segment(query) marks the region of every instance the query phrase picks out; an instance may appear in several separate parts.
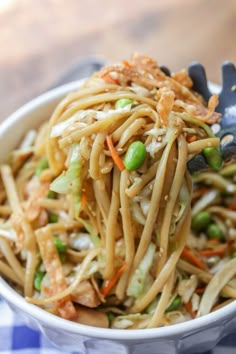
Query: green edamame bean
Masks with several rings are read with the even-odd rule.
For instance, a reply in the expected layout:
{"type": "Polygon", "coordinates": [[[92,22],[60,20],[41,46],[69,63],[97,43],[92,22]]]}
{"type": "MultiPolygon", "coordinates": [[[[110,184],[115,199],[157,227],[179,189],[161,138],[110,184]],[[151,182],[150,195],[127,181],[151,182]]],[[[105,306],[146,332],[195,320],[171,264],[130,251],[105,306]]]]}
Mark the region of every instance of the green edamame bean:
{"type": "Polygon", "coordinates": [[[126,98],[122,98],[118,100],[117,100],[115,104],[115,108],[118,109],[123,108],[128,105],[131,105],[131,107],[134,101],[132,99],[126,98]]]}
{"type": "Polygon", "coordinates": [[[202,150],[202,153],[207,161],[208,165],[214,170],[218,171],[221,169],[223,160],[220,152],[217,148],[213,147],[207,147],[202,150]]]}
{"type": "Polygon", "coordinates": [[[60,253],[64,253],[67,249],[67,245],[59,238],[58,237],[54,237],[53,239],[55,247],[56,247],[58,252],[60,253]]]}
{"type": "Polygon", "coordinates": [[[196,232],[200,232],[200,231],[205,229],[209,224],[211,220],[211,214],[209,212],[205,211],[201,211],[192,218],[192,229],[196,232]]]}
{"type": "Polygon", "coordinates": [[[144,144],[140,141],[134,141],[129,147],[126,153],[124,161],[125,168],[128,170],[134,170],[140,167],[143,163],[145,159],[146,155],[146,148],[144,144]]]}
{"type": "Polygon", "coordinates": [[[208,225],[206,232],[207,236],[210,238],[222,239],[224,235],[223,234],[223,233],[218,224],[214,223],[212,223],[208,225]]]}
{"type": "Polygon", "coordinates": [[[62,264],[65,264],[66,262],[66,253],[59,253],[59,257],[60,259],[62,264]]]}
{"type": "Polygon", "coordinates": [[[36,168],[35,175],[39,177],[41,175],[42,171],[48,168],[49,167],[48,162],[45,158],[42,158],[37,164],[36,168]]]}
{"type": "Polygon", "coordinates": [[[115,317],[115,315],[111,312],[107,312],[108,322],[109,320],[109,325],[111,326],[113,321],[115,317]]]}
{"type": "Polygon", "coordinates": [[[178,296],[177,295],[170,305],[166,308],[165,312],[169,312],[177,310],[180,306],[181,304],[181,298],[178,296]]]}
{"type": "Polygon", "coordinates": [[[42,282],[44,277],[46,273],[39,270],[38,269],[35,273],[34,282],[34,286],[36,290],[40,291],[41,289],[42,282]]]}

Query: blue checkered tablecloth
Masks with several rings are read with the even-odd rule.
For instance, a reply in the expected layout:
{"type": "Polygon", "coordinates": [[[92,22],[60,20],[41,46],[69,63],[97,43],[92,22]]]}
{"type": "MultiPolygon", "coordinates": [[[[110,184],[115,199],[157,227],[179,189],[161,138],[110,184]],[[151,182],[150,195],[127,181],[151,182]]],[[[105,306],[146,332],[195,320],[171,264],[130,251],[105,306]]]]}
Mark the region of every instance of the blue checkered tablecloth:
{"type": "MultiPolygon", "coordinates": [[[[69,354],[81,354],[79,353],[67,353],[64,351],[62,352],[53,347],[51,343],[39,332],[35,330],[31,329],[23,324],[21,320],[12,312],[5,302],[3,302],[0,297],[0,354],[69,354]]],[[[213,351],[205,353],[204,354],[236,354],[236,338],[235,333],[222,341],[213,351]]]]}
{"type": "MultiPolygon", "coordinates": [[[[0,354],[69,354],[81,354],[79,353],[67,353],[64,351],[62,352],[54,348],[50,342],[38,331],[31,329],[23,324],[21,320],[16,316],[14,314],[6,304],[0,299],[0,354]]],[[[202,354],[236,354],[236,337],[234,333],[228,337],[221,342],[213,351],[202,354]]]]}
{"type": "MultiPolygon", "coordinates": [[[[0,354],[62,354],[62,352],[55,349],[49,341],[38,331],[31,329],[23,324],[20,318],[15,315],[5,302],[3,302],[0,297],[0,354]]],[[[79,353],[67,353],[63,350],[63,354],[81,354],[79,353]]]]}

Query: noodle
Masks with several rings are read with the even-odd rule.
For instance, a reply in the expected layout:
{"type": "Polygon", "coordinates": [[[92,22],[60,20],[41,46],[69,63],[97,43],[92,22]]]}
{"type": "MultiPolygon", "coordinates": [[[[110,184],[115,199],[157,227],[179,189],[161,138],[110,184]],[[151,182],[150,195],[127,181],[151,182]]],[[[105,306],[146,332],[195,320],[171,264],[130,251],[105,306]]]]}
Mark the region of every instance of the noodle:
{"type": "Polygon", "coordinates": [[[117,220],[119,211],[120,201],[119,199],[120,175],[118,168],[115,168],[113,174],[113,182],[114,188],[112,192],[111,203],[109,211],[107,226],[107,231],[105,239],[106,243],[106,266],[104,272],[104,279],[109,279],[112,275],[114,272],[115,249],[115,242],[117,230],[118,229],[114,226],[117,224],[117,220]]]}
{"type": "Polygon", "coordinates": [[[4,262],[0,260],[0,271],[3,276],[10,280],[18,285],[22,286],[23,284],[23,283],[17,276],[10,266],[9,266],[4,262]]]}
{"type": "Polygon", "coordinates": [[[215,95],[205,104],[200,96],[192,90],[192,82],[185,72],[169,77],[163,73],[154,60],[142,55],[134,55],[130,62],[105,67],[88,79],[78,91],[71,93],[60,102],[47,122],[43,122],[39,128],[27,134],[18,149],[11,152],[11,158],[0,166],[2,180],[0,188],[0,273],[14,284],[29,302],[40,306],[45,310],[72,321],[84,322],[103,327],[108,327],[108,315],[111,319],[110,328],[150,328],[171,324],[174,312],[186,319],[207,313],[225,302],[223,296],[227,295],[229,300],[236,299],[236,290],[233,283],[234,272],[227,273],[236,247],[234,232],[236,225],[234,202],[236,191],[234,176],[207,171],[193,177],[193,184],[187,170],[187,161],[207,147],[218,147],[219,139],[214,136],[209,125],[218,121],[220,115],[214,111],[218,101],[215,95]],[[199,212],[206,219],[205,225],[198,225],[199,212]],[[220,287],[215,285],[224,274],[225,278],[220,287]],[[198,294],[203,294],[201,302],[198,294]]]}
{"type": "Polygon", "coordinates": [[[141,311],[151,303],[159,292],[160,292],[170,276],[174,269],[177,262],[179,258],[185,243],[188,231],[190,224],[190,208],[188,208],[188,212],[186,214],[182,219],[181,226],[182,226],[179,232],[179,245],[177,250],[173,252],[160,273],[147,293],[143,296],[141,300],[136,303],[130,310],[132,313],[141,311]]]}
{"type": "Polygon", "coordinates": [[[90,157],[89,170],[91,177],[95,180],[100,178],[100,172],[99,159],[101,152],[102,154],[105,138],[105,134],[103,133],[99,133],[96,137],[93,144],[90,157]]]}
{"type": "Polygon", "coordinates": [[[229,281],[235,274],[236,272],[235,265],[236,267],[236,259],[233,259],[227,263],[211,280],[208,285],[204,294],[201,301],[198,312],[198,316],[204,315],[210,312],[210,311],[213,306],[218,295],[222,289],[229,281]]]}
{"type": "Polygon", "coordinates": [[[123,299],[128,280],[129,275],[131,268],[133,264],[134,252],[135,251],[134,246],[134,231],[132,225],[132,220],[130,212],[129,204],[129,200],[125,192],[128,185],[128,173],[125,169],[121,174],[120,183],[120,193],[121,213],[124,238],[125,250],[125,261],[127,265],[126,272],[122,276],[116,290],[116,294],[119,299],[123,299]]]}
{"type": "Polygon", "coordinates": [[[182,183],[184,176],[185,166],[187,155],[187,150],[186,143],[184,139],[180,137],[178,141],[178,151],[179,155],[178,158],[178,162],[170,191],[168,196],[168,200],[167,204],[165,208],[165,213],[162,220],[161,224],[160,237],[160,246],[161,252],[158,263],[158,274],[165,263],[167,255],[168,249],[168,238],[165,236],[169,234],[170,225],[175,205],[182,183]]]}
{"type": "Polygon", "coordinates": [[[8,198],[9,203],[11,208],[13,212],[18,213],[22,213],[22,208],[18,197],[16,188],[15,184],[11,171],[10,167],[6,165],[2,165],[1,168],[2,179],[5,187],[8,198]]]}
{"type": "Polygon", "coordinates": [[[18,278],[23,282],[25,277],[24,271],[21,266],[21,265],[18,260],[15,256],[9,244],[8,240],[4,240],[1,236],[0,238],[0,248],[2,253],[5,257],[10,266],[15,272],[18,278]]]}
{"type": "Polygon", "coordinates": [[[168,143],[166,149],[165,149],[158,167],[155,179],[151,201],[151,205],[149,211],[146,222],[136,254],[134,261],[134,268],[136,268],[143,257],[151,238],[152,230],[154,224],[159,210],[159,205],[163,187],[165,176],[165,172],[167,167],[167,163],[170,151],[173,144],[176,138],[176,133],[172,129],[170,138],[168,143]]]}
{"type": "MultiPolygon", "coordinates": [[[[196,274],[200,280],[201,280],[205,283],[209,283],[212,278],[212,276],[211,274],[201,270],[200,269],[195,267],[190,264],[189,264],[181,259],[178,262],[177,266],[182,270],[187,273],[194,274],[196,274]]],[[[223,287],[222,292],[224,294],[235,299],[236,299],[236,289],[228,285],[223,287]]]]}
{"type": "Polygon", "coordinates": [[[153,328],[157,327],[161,325],[165,310],[167,307],[171,296],[171,292],[174,284],[174,271],[170,276],[164,287],[159,301],[152,318],[149,323],[148,326],[148,328],[153,328]]]}
{"type": "Polygon", "coordinates": [[[209,139],[204,139],[204,141],[199,141],[188,144],[188,153],[191,154],[195,154],[202,150],[205,147],[218,147],[220,142],[219,138],[207,138],[209,139]]]}

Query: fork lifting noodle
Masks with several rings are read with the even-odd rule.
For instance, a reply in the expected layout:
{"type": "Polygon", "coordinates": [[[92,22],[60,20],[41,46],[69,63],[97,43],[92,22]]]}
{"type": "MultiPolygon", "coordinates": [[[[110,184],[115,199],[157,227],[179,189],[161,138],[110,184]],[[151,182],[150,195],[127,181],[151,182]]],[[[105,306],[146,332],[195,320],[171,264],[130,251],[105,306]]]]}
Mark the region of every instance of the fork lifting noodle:
{"type": "MultiPolygon", "coordinates": [[[[20,146],[10,154],[9,162],[1,165],[0,247],[1,251],[0,272],[31,302],[52,313],[71,320],[96,326],[119,328],[147,328],[161,326],[189,319],[191,314],[199,309],[199,316],[212,310],[215,300],[210,293],[216,281],[205,261],[193,262],[197,252],[187,244],[190,234],[192,182],[187,170],[187,160],[207,147],[218,147],[219,141],[212,133],[209,125],[218,121],[220,115],[213,111],[218,103],[217,96],[212,95],[207,106],[199,95],[192,90],[192,82],[184,70],[169,77],[162,71],[154,60],[146,56],[135,54],[130,61],[124,61],[120,64],[105,67],[88,79],[81,88],[65,97],[56,108],[48,122],[43,122],[37,131],[30,131],[20,146]],[[203,297],[201,304],[195,290],[203,285],[208,298],[203,297]],[[183,287],[191,289],[187,301],[183,287]],[[205,287],[209,283],[210,291],[205,287]],[[195,308],[189,309],[195,303],[195,308]]],[[[228,283],[234,274],[233,273],[216,293],[223,291],[230,299],[235,298],[236,292],[228,283]]]]}

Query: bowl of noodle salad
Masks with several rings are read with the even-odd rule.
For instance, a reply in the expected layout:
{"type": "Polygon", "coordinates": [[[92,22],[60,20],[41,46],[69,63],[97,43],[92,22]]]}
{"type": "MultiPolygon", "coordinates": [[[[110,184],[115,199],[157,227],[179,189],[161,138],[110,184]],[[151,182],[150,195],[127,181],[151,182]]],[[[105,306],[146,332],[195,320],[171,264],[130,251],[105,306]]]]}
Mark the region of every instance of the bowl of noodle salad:
{"type": "Polygon", "coordinates": [[[0,136],[0,275],[0,293],[14,310],[27,318],[28,323],[41,329],[54,344],[65,350],[79,350],[84,353],[99,352],[106,342],[114,353],[177,353],[198,352],[212,348],[222,337],[235,327],[236,269],[236,184],[235,179],[236,165],[233,161],[222,165],[219,149],[219,139],[212,134],[211,125],[218,122],[220,116],[215,110],[219,98],[213,94],[208,103],[196,92],[192,91],[192,81],[184,69],[169,77],[159,67],[154,59],[135,53],[129,61],[107,66],[87,79],[57,88],[35,99],[21,108],[1,125],[0,136]],[[209,164],[209,170],[190,176],[186,164],[193,156],[200,153],[204,154],[209,164]]]}

